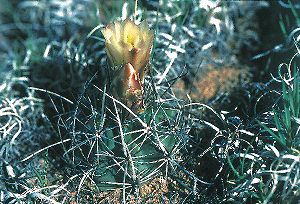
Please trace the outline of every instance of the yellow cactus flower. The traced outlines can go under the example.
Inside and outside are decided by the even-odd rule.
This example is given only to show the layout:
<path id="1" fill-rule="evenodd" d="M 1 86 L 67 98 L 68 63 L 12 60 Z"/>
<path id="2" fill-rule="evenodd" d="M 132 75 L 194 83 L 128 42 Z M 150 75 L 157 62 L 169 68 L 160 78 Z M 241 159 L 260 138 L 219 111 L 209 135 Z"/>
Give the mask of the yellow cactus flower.
<path id="1" fill-rule="evenodd" d="M 108 25 L 101 31 L 106 41 L 106 49 L 109 60 L 111 66 L 117 66 L 124 65 L 130 63 L 133 67 L 136 73 L 138 73 L 139 77 L 143 83 L 144 77 L 145 69 L 148 64 L 153 44 L 154 32 L 150 30 L 146 22 L 144 20 L 141 24 L 137 25 L 131 20 L 128 19 L 124 21 L 118 21 Z"/>
<path id="2" fill-rule="evenodd" d="M 106 50 L 111 67 L 113 71 L 113 77 L 111 83 L 111 91 L 114 97 L 118 98 L 135 112 L 140 112 L 143 108 L 143 87 L 145 72 L 148 65 L 153 43 L 154 36 L 154 32 L 150 29 L 145 21 L 138 25 L 128 19 L 127 20 L 114 22 L 103 29 L 101 31 L 106 41 Z"/>

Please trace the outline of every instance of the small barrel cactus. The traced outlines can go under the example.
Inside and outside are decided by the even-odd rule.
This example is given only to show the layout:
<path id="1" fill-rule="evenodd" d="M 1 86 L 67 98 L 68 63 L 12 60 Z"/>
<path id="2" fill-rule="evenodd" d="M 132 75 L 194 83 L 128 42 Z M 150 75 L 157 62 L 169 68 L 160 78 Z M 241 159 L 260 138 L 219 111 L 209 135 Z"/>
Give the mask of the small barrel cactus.
<path id="1" fill-rule="evenodd" d="M 127 188 L 140 187 L 139 184 L 144 183 L 157 176 L 167 172 L 170 164 L 170 161 L 175 159 L 176 149 L 182 145 L 183 139 L 179 133 L 175 131 L 170 131 L 170 127 L 175 126 L 175 118 L 179 113 L 179 111 L 172 110 L 167 114 L 163 108 L 159 108 L 155 111 L 146 109 L 144 113 L 140 114 L 140 118 L 147 123 L 147 127 L 143 127 L 138 121 L 129 121 L 121 127 L 114 127 L 117 129 L 121 128 L 122 130 L 115 131 L 109 129 L 102 135 L 101 154 L 99 164 L 96 168 L 96 175 L 95 179 L 100 189 L 105 190 L 112 190 L 125 187 Z M 154 116 L 148 113 L 153 111 Z M 168 118 L 165 120 L 162 118 Z"/>
<path id="2" fill-rule="evenodd" d="M 166 107 L 166 104 L 155 104 L 159 102 L 154 102 L 140 112 L 136 110 L 143 108 L 144 79 L 146 70 L 149 65 L 149 59 L 153 43 L 154 33 L 145 22 L 138 25 L 129 20 L 125 20 L 107 26 L 102 32 L 106 40 L 106 49 L 109 61 L 110 69 L 114 72 L 111 84 L 111 94 L 116 100 L 120 101 L 128 107 L 132 112 L 137 115 L 133 118 L 124 118 L 120 117 L 115 104 L 115 111 L 101 137 L 102 144 L 101 144 L 98 163 L 96 167 L 96 173 L 95 180 L 100 189 L 104 191 L 111 190 L 118 188 L 139 190 L 140 183 L 144 183 L 161 174 L 167 173 L 170 163 L 175 157 L 176 152 L 182 141 L 181 134 L 177 134 L 173 129 L 176 125 L 178 115 L 180 111 Z"/>

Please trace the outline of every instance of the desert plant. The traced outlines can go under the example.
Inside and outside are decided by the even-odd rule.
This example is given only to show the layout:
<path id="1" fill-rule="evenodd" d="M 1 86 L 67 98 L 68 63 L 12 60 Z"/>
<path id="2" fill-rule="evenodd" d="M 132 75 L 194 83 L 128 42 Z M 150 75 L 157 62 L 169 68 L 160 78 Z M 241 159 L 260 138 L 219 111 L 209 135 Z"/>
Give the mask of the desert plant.
<path id="1" fill-rule="evenodd" d="M 149 43 L 144 47 L 136 47 L 136 49 L 146 49 L 146 51 L 136 50 L 142 53 L 136 62 L 129 60 L 132 59 L 122 55 L 124 52 L 119 50 L 112 52 L 113 47 L 110 47 L 108 52 L 110 56 L 110 65 L 113 65 L 112 69 L 119 65 L 119 67 L 112 76 L 112 81 L 120 81 L 110 84 L 105 84 L 103 89 L 90 83 L 86 85 L 84 91 L 78 101 L 76 110 L 74 115 L 66 120 L 71 122 L 64 126 L 70 134 L 74 145 L 65 151 L 65 156 L 74 161 L 73 165 L 90 169 L 98 188 L 102 191 L 115 190 L 119 188 L 123 189 L 123 199 L 126 200 L 128 191 L 132 191 L 138 194 L 140 187 L 144 184 L 159 176 L 163 176 L 167 179 L 171 170 L 176 168 L 179 150 L 185 145 L 188 139 L 189 124 L 184 122 L 185 115 L 176 98 L 171 99 L 154 97 L 148 98 L 144 108 L 137 111 L 134 107 L 128 107 L 131 101 L 133 96 L 128 97 L 128 95 L 142 94 L 135 91 L 136 87 L 132 87 L 128 81 L 133 80 L 140 84 L 137 91 L 144 91 L 143 82 L 145 69 L 148 65 L 149 58 L 151 50 L 152 36 L 149 42 L 143 42 L 145 40 L 144 36 L 138 34 L 133 38 L 141 37 L 142 43 Z M 106 89 L 106 87 L 113 86 L 111 90 L 116 90 L 121 94 L 114 94 L 115 92 Z M 133 66 L 128 71 L 124 65 Z M 93 102 L 94 98 L 97 102 L 101 99 L 100 105 Z M 136 78 L 126 78 L 131 76 L 132 73 Z M 143 35 L 148 30 L 141 30 Z M 125 70 L 130 72 L 123 74 Z M 150 28 L 144 27 L 141 29 L 148 29 Z M 109 46 L 117 46 L 113 44 Z M 117 62 L 120 58 L 121 62 Z"/>

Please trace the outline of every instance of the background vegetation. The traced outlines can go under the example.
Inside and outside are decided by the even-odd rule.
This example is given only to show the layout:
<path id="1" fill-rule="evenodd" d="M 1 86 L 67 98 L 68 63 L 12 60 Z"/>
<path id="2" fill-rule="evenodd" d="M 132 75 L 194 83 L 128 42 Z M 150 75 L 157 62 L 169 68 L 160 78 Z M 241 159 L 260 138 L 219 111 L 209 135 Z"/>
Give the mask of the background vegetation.
<path id="1" fill-rule="evenodd" d="M 93 0 L 0 0 L 0 166 L 0 202 L 5 203 L 223 203 L 298 203 L 300 199 L 300 127 L 299 46 L 300 4 L 292 1 L 253 1 L 139 0 L 137 11 L 133 0 L 115 0 L 111 1 Z M 156 33 L 150 71 L 146 78 L 144 99 L 146 107 L 144 113 L 137 115 L 109 95 L 108 89 L 107 64 L 104 38 L 99 30 L 113 21 L 133 18 L 136 13 L 137 22 L 145 19 Z"/>

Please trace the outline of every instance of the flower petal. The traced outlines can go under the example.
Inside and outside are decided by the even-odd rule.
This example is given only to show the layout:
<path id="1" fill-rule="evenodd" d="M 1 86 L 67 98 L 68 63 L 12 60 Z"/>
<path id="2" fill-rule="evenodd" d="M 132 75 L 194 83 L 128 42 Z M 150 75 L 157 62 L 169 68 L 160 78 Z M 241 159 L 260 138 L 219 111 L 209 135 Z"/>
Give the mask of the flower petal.
<path id="1" fill-rule="evenodd" d="M 131 46 L 133 47 L 137 46 L 139 39 L 139 30 L 138 26 L 131 21 L 127 19 L 124 23 L 124 35 L 123 37 L 124 43 L 129 44 L 133 45 Z"/>
<path id="2" fill-rule="evenodd" d="M 122 29 L 121 24 L 120 22 L 115 22 L 114 25 L 114 30 L 117 43 L 118 42 L 122 41 L 121 40 L 121 32 L 122 34 L 121 29 Z"/>
<path id="3" fill-rule="evenodd" d="M 111 31 L 111 26 L 110 25 L 106 26 L 106 28 L 102 29 L 101 30 L 101 31 L 104 37 L 107 42 L 110 42 L 110 39 L 113 34 L 114 34 L 112 30 Z"/>

